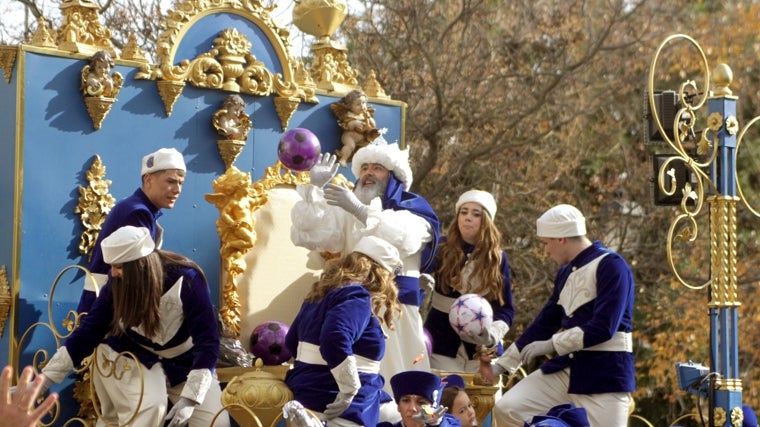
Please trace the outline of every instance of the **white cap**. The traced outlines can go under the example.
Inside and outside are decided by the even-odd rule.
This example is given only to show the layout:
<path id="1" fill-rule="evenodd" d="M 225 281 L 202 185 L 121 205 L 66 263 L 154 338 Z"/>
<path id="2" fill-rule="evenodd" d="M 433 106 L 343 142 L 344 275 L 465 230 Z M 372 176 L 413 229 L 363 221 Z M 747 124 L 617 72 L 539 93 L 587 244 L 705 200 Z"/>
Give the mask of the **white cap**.
<path id="1" fill-rule="evenodd" d="M 352 159 L 352 172 L 358 179 L 362 165 L 374 163 L 379 164 L 394 173 L 395 177 L 403 183 L 404 189 L 408 191 L 411 186 L 413 181 L 413 177 L 409 162 L 409 158 L 408 149 L 401 150 L 397 143 L 389 144 L 380 136 L 368 145 L 357 150 Z"/>
<path id="2" fill-rule="evenodd" d="M 375 236 L 364 236 L 354 247 L 353 252 L 358 252 L 368 256 L 387 270 L 393 273 L 402 266 L 399 254 L 397 248 L 385 240 Z"/>
<path id="3" fill-rule="evenodd" d="M 586 235 L 585 219 L 582 213 L 578 209 L 571 205 L 565 204 L 560 204 L 548 210 L 537 219 L 537 237 L 554 238 L 573 237 Z"/>
<path id="4" fill-rule="evenodd" d="M 488 213 L 491 219 L 493 220 L 497 210 L 497 206 L 493 196 L 488 192 L 480 190 L 469 190 L 461 195 L 455 205 L 455 212 L 458 213 L 461 206 L 466 203 L 473 202 L 482 206 Z"/>
<path id="5" fill-rule="evenodd" d="M 155 244 L 151 237 L 148 229 L 144 227 L 123 226 L 102 240 L 101 246 L 104 262 L 108 264 L 120 264 L 138 259 L 146 256 L 153 252 L 155 248 Z"/>
<path id="6" fill-rule="evenodd" d="M 141 176 L 147 174 L 163 170 L 176 169 L 186 171 L 186 168 L 182 154 L 174 148 L 162 148 L 143 157 L 141 171 Z"/>

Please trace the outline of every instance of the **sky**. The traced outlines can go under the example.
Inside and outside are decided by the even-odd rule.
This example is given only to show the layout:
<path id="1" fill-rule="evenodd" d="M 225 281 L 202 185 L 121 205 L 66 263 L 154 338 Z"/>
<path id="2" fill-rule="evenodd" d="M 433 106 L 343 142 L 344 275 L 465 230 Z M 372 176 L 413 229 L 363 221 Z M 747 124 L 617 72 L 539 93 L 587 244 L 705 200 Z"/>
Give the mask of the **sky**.
<path id="1" fill-rule="evenodd" d="M 0 28 L 0 44 L 10 43 L 9 34 L 19 34 L 23 32 L 26 15 L 24 7 L 21 3 L 15 0 L 0 0 L 0 15 L 3 21 L 4 28 Z M 292 24 L 292 9 L 296 1 L 291 0 L 283 1 L 273 0 L 269 3 L 276 4 L 276 9 L 272 12 L 272 16 L 279 24 L 289 28 L 292 36 L 292 41 L 296 54 L 300 52 L 302 40 L 297 36 L 303 33 Z M 62 0 L 37 0 L 37 4 L 45 11 L 45 16 L 55 22 L 59 22 L 61 16 L 59 6 Z M 348 14 L 355 14 L 364 9 L 360 0 L 348 0 Z M 164 12 L 174 4 L 174 0 L 164 0 Z M 31 27 L 36 29 L 36 23 L 32 22 Z M 102 3 L 104 0 L 96 0 Z"/>

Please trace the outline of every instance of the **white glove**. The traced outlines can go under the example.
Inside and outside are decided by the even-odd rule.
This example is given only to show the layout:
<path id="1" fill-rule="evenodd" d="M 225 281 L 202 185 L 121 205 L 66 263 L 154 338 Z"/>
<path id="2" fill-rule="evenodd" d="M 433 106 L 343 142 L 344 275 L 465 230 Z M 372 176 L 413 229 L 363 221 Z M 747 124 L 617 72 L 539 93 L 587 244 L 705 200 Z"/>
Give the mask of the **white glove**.
<path id="1" fill-rule="evenodd" d="M 476 335 L 472 335 L 465 333 L 461 334 L 460 337 L 463 341 L 474 344 L 478 345 L 482 345 L 489 348 L 494 346 L 496 342 L 495 338 L 491 334 L 488 330 L 483 330 L 480 334 Z"/>
<path id="2" fill-rule="evenodd" d="M 327 405 L 323 413 L 328 420 L 335 418 L 342 414 L 350 405 L 355 395 L 348 393 L 343 393 L 339 392 L 336 397 L 335 401 Z"/>
<path id="3" fill-rule="evenodd" d="M 412 417 L 415 420 L 424 422 L 426 425 L 435 426 L 440 425 L 443 420 L 443 417 L 446 412 L 448 408 L 444 406 L 440 406 L 436 408 L 434 408 L 428 405 L 422 405 L 420 412 Z"/>
<path id="4" fill-rule="evenodd" d="M 185 426 L 188 422 L 192 415 L 197 403 L 185 397 L 182 397 L 175 403 L 163 421 L 171 421 L 166 427 L 176 427 Z"/>
<path id="5" fill-rule="evenodd" d="M 551 353 L 555 351 L 552 340 L 550 338 L 549 340 L 539 341 L 535 341 L 525 346 L 521 351 L 522 361 L 525 364 L 530 364 L 536 357 L 544 355 Z"/>
<path id="6" fill-rule="evenodd" d="M 327 204 L 340 207 L 353 215 L 363 223 L 366 223 L 368 212 L 368 207 L 358 199 L 358 198 L 350 189 L 343 185 L 330 184 L 326 184 L 324 188 L 324 196 L 327 202 Z"/>
<path id="7" fill-rule="evenodd" d="M 324 153 L 320 159 L 310 170 L 310 183 L 320 188 L 333 179 L 337 172 L 339 166 L 336 162 L 336 157 L 334 154 Z"/>
<path id="8" fill-rule="evenodd" d="M 331 419 L 339 416 L 349 407 L 354 397 L 358 392 L 361 386 L 356 360 L 355 356 L 351 355 L 346 357 L 342 363 L 330 370 L 338 386 L 339 391 L 334 402 L 327 405 L 324 413 L 327 419 Z"/>

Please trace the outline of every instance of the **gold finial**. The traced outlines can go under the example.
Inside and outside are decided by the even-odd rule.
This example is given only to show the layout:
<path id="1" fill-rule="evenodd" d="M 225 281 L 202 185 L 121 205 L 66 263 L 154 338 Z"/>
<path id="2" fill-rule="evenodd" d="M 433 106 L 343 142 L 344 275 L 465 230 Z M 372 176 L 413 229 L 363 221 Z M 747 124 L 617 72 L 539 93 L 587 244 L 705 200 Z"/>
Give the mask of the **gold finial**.
<path id="1" fill-rule="evenodd" d="M 733 73 L 730 67 L 724 63 L 719 63 L 716 67 L 713 73 L 713 81 L 715 85 L 715 88 L 713 92 L 714 96 L 729 96 L 733 94 L 729 86 L 732 82 L 733 78 Z"/>
<path id="2" fill-rule="evenodd" d="M 45 20 L 42 16 L 39 16 L 37 20 L 37 28 L 31 39 L 30 44 L 34 46 L 54 48 L 57 47 L 54 36 L 50 31 Z"/>
<path id="3" fill-rule="evenodd" d="M 132 31 L 129 35 L 127 43 L 122 50 L 122 59 L 132 60 L 147 63 L 148 61 L 146 56 L 142 50 L 137 44 L 135 35 Z"/>
<path id="4" fill-rule="evenodd" d="M 296 2 L 293 11 L 293 23 L 301 30 L 306 33 L 314 36 L 319 39 L 328 39 L 342 23 L 347 14 L 347 2 L 344 0 L 302 0 Z"/>
<path id="5" fill-rule="evenodd" d="M 364 91 L 369 97 L 385 99 L 389 99 L 390 98 L 386 93 L 380 84 L 376 77 L 375 70 L 371 70 L 364 87 Z"/>

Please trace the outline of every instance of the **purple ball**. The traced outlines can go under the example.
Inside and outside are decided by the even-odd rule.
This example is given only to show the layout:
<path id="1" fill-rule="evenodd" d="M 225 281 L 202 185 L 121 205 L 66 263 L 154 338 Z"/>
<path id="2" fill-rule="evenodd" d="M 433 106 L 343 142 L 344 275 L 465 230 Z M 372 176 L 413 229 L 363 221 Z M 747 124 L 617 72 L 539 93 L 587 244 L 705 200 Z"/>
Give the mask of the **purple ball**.
<path id="1" fill-rule="evenodd" d="M 291 354 L 286 347 L 285 343 L 285 339 L 289 326 L 281 322 L 275 321 L 268 321 L 259 325 L 252 331 L 250 343 L 251 352 L 257 357 L 262 359 L 262 362 L 266 365 L 279 365 L 291 359 Z"/>
<path id="2" fill-rule="evenodd" d="M 308 170 L 318 162 L 321 154 L 321 146 L 317 137 L 310 131 L 304 128 L 296 128 L 286 131 L 278 143 L 278 157 L 284 166 L 292 170 L 297 171 L 304 171 Z"/>
<path id="3" fill-rule="evenodd" d="M 425 345 L 428 357 L 432 356 L 433 350 L 433 339 L 431 334 L 427 328 L 423 328 Z"/>

